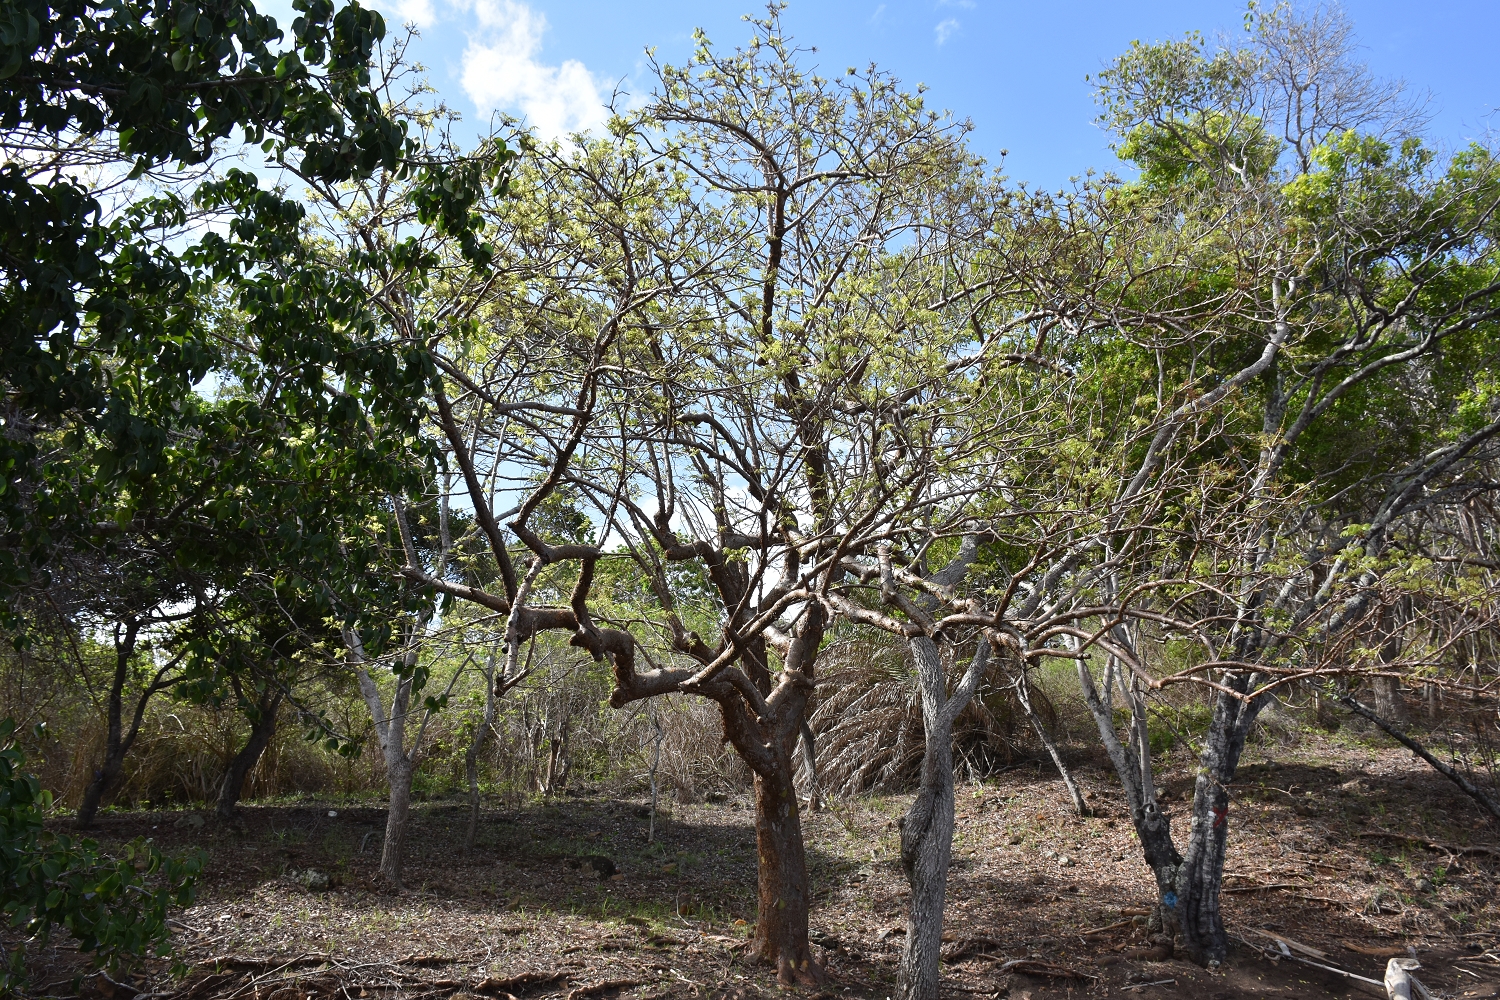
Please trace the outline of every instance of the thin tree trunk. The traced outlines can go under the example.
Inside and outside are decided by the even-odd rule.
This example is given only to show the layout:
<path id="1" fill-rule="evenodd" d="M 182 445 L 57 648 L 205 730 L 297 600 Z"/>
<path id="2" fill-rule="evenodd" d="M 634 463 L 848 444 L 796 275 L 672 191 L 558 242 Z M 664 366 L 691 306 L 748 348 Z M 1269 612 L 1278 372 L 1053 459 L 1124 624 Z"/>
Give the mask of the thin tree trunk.
<path id="1" fill-rule="evenodd" d="M 399 891 L 402 887 L 402 862 L 412 780 L 415 772 L 416 747 L 409 754 L 405 747 L 405 732 L 412 683 L 409 675 L 399 680 L 389 717 L 385 712 L 378 686 L 362 664 L 356 674 L 362 694 L 371 713 L 385 762 L 389 789 L 387 825 L 379 871 L 379 880 L 388 891 Z M 363 655 L 356 638 L 350 645 L 351 652 L 363 663 Z M 414 649 L 407 654 L 410 659 L 416 656 Z"/>
<path id="2" fill-rule="evenodd" d="M 1029 680 L 1023 668 L 1014 680 L 1018 701 L 1026 717 L 1051 758 L 1068 792 L 1076 814 L 1082 817 L 1090 814 L 1080 789 L 1064 761 L 1056 744 L 1036 713 L 1031 702 Z"/>
<path id="3" fill-rule="evenodd" d="M 476 840 L 480 809 L 480 798 L 478 776 L 478 761 L 480 753 L 491 732 L 496 712 L 495 671 L 498 650 L 491 648 L 484 673 L 486 692 L 486 697 L 482 720 L 466 752 L 465 761 L 470 800 L 469 818 L 465 833 L 464 848 L 466 852 L 473 850 Z"/>
<path id="4" fill-rule="evenodd" d="M 940 652 L 934 639 L 921 635 L 909 639 L 921 691 L 925 741 L 921 782 L 916 798 L 901 821 L 901 858 L 911 892 L 907 932 L 898 968 L 898 994 L 902 1000 L 938 1000 L 939 992 L 942 925 L 955 822 L 955 798 L 952 757 L 952 728 L 955 718 L 970 699 L 987 664 L 989 648 L 983 640 L 971 666 L 950 697 Z"/>
<path id="5" fill-rule="evenodd" d="M 1370 680 L 1375 712 L 1382 718 L 1392 723 L 1401 724 L 1407 721 L 1407 715 L 1400 691 L 1400 681 L 1394 676 L 1373 676 Z M 1379 613 L 1380 627 L 1387 637 L 1379 652 L 1379 663 L 1388 667 L 1398 661 L 1403 647 L 1403 637 L 1402 630 L 1405 616 L 1399 606 L 1395 608 L 1387 606 Z"/>
<path id="6" fill-rule="evenodd" d="M 435 604 L 423 607 L 408 633 L 402 665 L 390 711 L 386 717 L 378 688 L 364 666 L 363 650 L 356 634 L 345 634 L 346 644 L 360 664 L 357 676 L 361 692 L 370 710 L 384 754 L 390 791 L 386 831 L 379 871 L 379 880 L 388 891 L 400 892 L 412 783 L 420 757 L 422 742 L 430 712 L 424 714 L 407 749 L 407 730 L 410 717 L 413 679 L 420 655 L 419 642 L 437 610 Z M 452 543 L 449 529 L 446 481 L 439 505 L 440 548 L 435 575 L 443 577 Z M 419 563 L 403 504 L 392 496 L 403 546 L 412 566 Z M 448 687 L 450 692 L 459 675 L 456 671 Z"/>
<path id="7" fill-rule="evenodd" d="M 115 783 L 122 771 L 124 753 L 117 744 L 107 747 L 104 759 L 86 788 L 75 821 L 76 828 L 87 829 L 93 826 L 104 795 Z"/>
<path id="8" fill-rule="evenodd" d="M 392 766 L 388 766 L 389 790 L 389 799 L 386 830 L 379 870 L 380 883 L 389 891 L 400 891 L 402 886 L 404 847 L 407 832 L 412 784 L 415 771 L 414 762 L 403 754 Z"/>
<path id="9" fill-rule="evenodd" d="M 1143 851 L 1144 858 L 1156 881 L 1158 900 L 1153 912 L 1152 928 L 1170 939 L 1177 929 L 1177 883 L 1183 859 L 1172 839 L 1169 818 L 1159 808 L 1150 781 L 1149 744 L 1138 723 L 1142 716 L 1132 704 L 1132 728 L 1128 743 L 1121 740 L 1115 728 L 1113 705 L 1117 664 L 1111 656 L 1107 662 L 1102 694 L 1096 686 L 1087 659 L 1078 660 L 1078 672 L 1085 700 L 1093 715 L 1103 743 L 1124 789 L 1131 818 Z M 1120 684 L 1120 690 L 1129 692 Z"/>
<path id="10" fill-rule="evenodd" d="M 654 701 L 647 704 L 654 731 L 653 752 L 649 772 L 651 795 L 647 842 L 653 844 L 658 801 L 658 776 L 662 745 L 665 735 L 665 730 L 655 710 Z"/>
<path id="11" fill-rule="evenodd" d="M 1216 695 L 1213 714 L 1200 759 L 1192 809 L 1192 828 L 1177 881 L 1179 929 L 1188 958 L 1214 968 L 1226 958 L 1228 942 L 1220 908 L 1220 900 L 1229 832 L 1229 785 L 1233 782 L 1247 734 L 1266 699 L 1260 697 L 1248 703 L 1225 692 Z M 1248 692 L 1256 681 L 1238 675 L 1227 682 Z"/>
<path id="12" fill-rule="evenodd" d="M 1374 723 L 1391 737 L 1401 743 L 1460 788 L 1468 796 L 1498 820 L 1500 820 L 1500 803 L 1466 778 L 1454 768 L 1438 759 L 1419 743 L 1386 721 L 1378 714 L 1349 696 L 1340 699 L 1346 707 Z"/>
<path id="13" fill-rule="evenodd" d="M 138 730 L 140 712 L 137 715 L 137 724 L 127 736 L 123 730 L 123 694 L 129 671 L 129 664 L 137 643 L 139 627 L 134 619 L 126 621 L 123 634 L 117 632 L 114 640 L 116 659 L 107 705 L 107 732 L 103 758 L 92 779 L 86 787 L 75 821 L 76 828 L 85 829 L 93 825 L 105 794 L 113 787 L 123 770 L 123 761 Z"/>
<path id="14" fill-rule="evenodd" d="M 1401 723 L 1406 721 L 1407 715 L 1404 704 L 1401 698 L 1399 681 L 1393 677 L 1376 676 L 1370 679 L 1375 711 L 1378 716 L 1393 723 Z"/>
<path id="15" fill-rule="evenodd" d="M 247 741 L 230 762 L 221 784 L 215 813 L 221 819 L 228 820 L 234 816 L 246 778 L 256 765 L 273 738 L 277 724 L 277 714 L 284 695 L 278 688 L 262 696 L 256 707 Z"/>
<path id="16" fill-rule="evenodd" d="M 801 737 L 800 742 L 804 765 L 808 774 L 807 787 L 807 806 L 810 812 L 817 812 L 821 806 L 818 777 L 815 736 L 805 717 L 800 728 Z"/>

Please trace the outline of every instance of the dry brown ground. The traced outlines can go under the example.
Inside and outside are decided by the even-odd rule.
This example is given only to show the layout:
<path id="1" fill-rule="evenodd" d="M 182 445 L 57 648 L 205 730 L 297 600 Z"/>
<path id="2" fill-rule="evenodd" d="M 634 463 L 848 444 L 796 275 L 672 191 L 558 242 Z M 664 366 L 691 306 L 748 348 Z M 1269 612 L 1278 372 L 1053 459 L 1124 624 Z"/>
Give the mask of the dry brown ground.
<path id="1" fill-rule="evenodd" d="M 104 840 L 152 835 L 165 847 L 202 846 L 211 857 L 199 902 L 180 916 L 179 945 L 192 970 L 183 982 L 159 970 L 138 985 L 185 1000 L 283 1000 L 502 997 L 753 997 L 777 994 L 773 977 L 740 957 L 756 899 L 752 818 L 746 800 L 674 806 L 649 847 L 640 801 L 583 796 L 485 816 L 478 850 L 462 853 L 463 806 L 420 806 L 410 844 L 407 893 L 382 895 L 370 885 L 383 823 L 381 809 L 320 806 L 246 808 L 241 828 L 226 829 L 182 813 L 108 815 L 101 823 Z M 1059 782 L 1043 767 L 1019 767 L 979 784 L 962 785 L 950 898 L 944 995 L 1048 998 L 1110 996 L 1237 998 L 1384 995 L 1351 979 L 1265 954 L 1280 934 L 1295 954 L 1378 980 L 1388 955 L 1413 950 L 1425 966 L 1418 976 L 1442 996 L 1500 997 L 1500 834 L 1469 802 L 1402 750 L 1375 751 L 1315 740 L 1246 762 L 1236 791 L 1225 914 L 1237 947 L 1223 970 L 1138 958 L 1151 889 L 1111 775 L 1094 763 L 1080 774 L 1099 816 L 1080 820 L 1068 812 Z M 831 977 L 822 997 L 890 997 L 906 892 L 896 857 L 896 820 L 908 798 L 894 795 L 838 805 L 804 817 L 816 899 L 811 920 Z M 1191 783 L 1185 760 L 1162 781 L 1178 809 Z M 602 881 L 586 857 L 608 857 L 620 876 Z"/>

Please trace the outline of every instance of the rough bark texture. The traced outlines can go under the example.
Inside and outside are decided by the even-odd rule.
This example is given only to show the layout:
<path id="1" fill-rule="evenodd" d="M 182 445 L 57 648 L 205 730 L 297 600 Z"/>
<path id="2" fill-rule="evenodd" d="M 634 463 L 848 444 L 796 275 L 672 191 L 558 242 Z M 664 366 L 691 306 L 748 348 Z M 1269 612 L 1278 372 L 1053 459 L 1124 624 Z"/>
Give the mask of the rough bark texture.
<path id="1" fill-rule="evenodd" d="M 898 969 L 898 991 L 903 1000 L 937 1000 L 939 988 L 941 939 L 947 876 L 951 860 L 955 798 L 952 770 L 952 717 L 944 710 L 945 695 L 941 659 L 934 642 L 925 636 L 914 639 L 910 644 L 916 659 L 919 679 L 922 685 L 925 744 L 920 786 L 916 797 L 901 822 L 901 858 L 911 892 L 906 938 Z"/>
<path id="2" fill-rule="evenodd" d="M 906 936 L 898 968 L 898 995 L 904 1000 L 937 1000 L 939 994 L 941 941 L 947 877 L 951 861 L 955 799 L 952 762 L 952 726 L 957 715 L 970 700 L 988 661 L 988 645 L 983 642 L 963 679 L 949 696 L 941 653 L 935 641 L 923 634 L 909 639 L 921 691 L 925 741 L 922 775 L 917 795 L 901 823 L 901 859 L 912 894 Z"/>
<path id="3" fill-rule="evenodd" d="M 788 758 L 778 773 L 755 775 L 756 824 L 758 856 L 758 919 L 750 950 L 752 954 L 776 967 L 779 981 L 786 983 L 821 979 L 821 970 L 814 961 L 808 941 L 809 894 L 804 844 L 791 762 Z"/>
<path id="4" fill-rule="evenodd" d="M 1223 691 L 1216 695 L 1210 727 L 1205 738 L 1195 785 L 1191 833 L 1177 881 L 1180 937 L 1189 958 L 1214 967 L 1226 958 L 1228 942 L 1219 905 L 1230 825 L 1228 785 L 1232 784 L 1248 733 L 1265 699 L 1243 700 Z M 1253 678 L 1238 676 L 1228 679 L 1228 686 L 1248 691 L 1255 683 Z"/>
<path id="5" fill-rule="evenodd" d="M 1391 676 L 1375 676 L 1370 678 L 1371 691 L 1375 710 L 1384 720 L 1399 724 L 1407 721 L 1407 714 L 1398 678 Z M 1404 607 L 1383 607 L 1379 617 L 1380 629 L 1387 636 L 1379 652 L 1379 660 L 1383 666 L 1393 664 L 1400 659 L 1403 647 Z"/>
<path id="6" fill-rule="evenodd" d="M 803 760 L 803 767 L 807 775 L 807 807 L 810 812 L 817 812 L 822 807 L 818 783 L 818 774 L 815 735 L 804 717 L 800 729 L 801 735 L 800 744 Z"/>
<path id="7" fill-rule="evenodd" d="M 263 695 L 257 704 L 251 718 L 251 730 L 247 741 L 231 760 L 221 783 L 216 809 L 217 817 L 227 820 L 233 817 L 247 777 L 254 768 L 273 738 L 277 723 L 277 714 L 284 695 L 280 690 L 272 690 Z"/>
<path id="8" fill-rule="evenodd" d="M 1393 677 L 1377 677 L 1371 678 L 1371 688 L 1375 712 L 1382 718 L 1392 722 L 1400 723 L 1406 721 L 1407 715 L 1400 691 L 1399 681 Z"/>
<path id="9" fill-rule="evenodd" d="M 812 605 L 804 614 L 801 626 L 785 657 L 781 681 L 766 699 L 766 710 L 757 718 L 748 711 L 745 701 L 733 690 L 719 700 L 729 740 L 754 771 L 758 857 L 758 917 L 750 953 L 776 968 L 779 983 L 817 985 L 825 980 L 824 970 L 814 958 L 808 938 L 808 914 L 810 898 L 793 754 L 803 724 L 813 668 L 826 626 L 821 608 Z M 745 670 L 760 693 L 772 690 L 763 644 L 751 644 Z"/>
<path id="10" fill-rule="evenodd" d="M 1078 661 L 1080 683 L 1104 745 L 1124 789 L 1131 818 L 1143 851 L 1144 858 L 1156 881 L 1158 897 L 1150 929 L 1171 939 L 1177 928 L 1178 879 L 1183 860 L 1172 838 L 1169 818 L 1158 805 L 1153 784 L 1144 708 L 1120 679 L 1118 663 L 1111 656 L 1107 661 L 1102 695 L 1096 686 L 1087 661 Z M 1117 683 L 1131 707 L 1131 722 L 1126 741 L 1122 741 L 1115 727 L 1112 698 Z"/>
<path id="11" fill-rule="evenodd" d="M 390 789 L 387 822 L 380 863 L 379 876 L 381 884 L 390 891 L 399 891 L 402 887 L 402 868 L 405 838 L 407 830 L 412 783 L 415 771 L 414 762 L 402 754 L 401 759 L 392 766 L 388 766 L 388 776 Z"/>

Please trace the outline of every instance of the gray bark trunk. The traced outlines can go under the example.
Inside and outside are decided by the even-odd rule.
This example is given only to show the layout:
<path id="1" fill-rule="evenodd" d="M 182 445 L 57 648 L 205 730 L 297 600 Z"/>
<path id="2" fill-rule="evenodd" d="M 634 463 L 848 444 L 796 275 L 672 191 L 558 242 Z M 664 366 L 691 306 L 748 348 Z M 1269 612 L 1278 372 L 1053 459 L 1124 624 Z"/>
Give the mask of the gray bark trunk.
<path id="1" fill-rule="evenodd" d="M 1024 666 L 1013 680 L 1018 701 L 1027 719 L 1052 760 L 1070 797 L 1075 813 L 1080 816 L 1087 816 L 1089 811 L 1080 789 L 1063 759 L 1055 741 L 1047 731 L 1032 704 L 1028 678 Z"/>
<path id="2" fill-rule="evenodd" d="M 1404 704 L 1401 698 L 1399 682 L 1395 677 L 1371 677 L 1371 688 L 1375 712 L 1384 719 L 1396 723 L 1403 723 L 1407 717 Z"/>
<path id="3" fill-rule="evenodd" d="M 1144 725 L 1144 710 L 1122 680 L 1117 684 L 1118 663 L 1111 656 L 1107 662 L 1102 694 L 1096 685 L 1087 660 L 1078 660 L 1079 679 L 1085 699 L 1126 796 L 1131 819 L 1142 847 L 1144 858 L 1156 881 L 1158 899 L 1151 928 L 1170 937 L 1175 933 L 1177 922 L 1178 879 L 1183 859 L 1172 839 L 1169 817 L 1159 809 L 1151 779 L 1150 748 Z M 1114 727 L 1113 696 L 1116 686 L 1131 702 L 1131 727 L 1124 742 Z"/>
<path id="4" fill-rule="evenodd" d="M 898 965 L 898 995 L 904 1000 L 937 1000 L 939 994 L 941 941 L 947 877 L 951 861 L 955 798 L 952 765 L 952 728 L 954 719 L 971 698 L 988 659 L 988 645 L 982 642 L 976 657 L 952 695 L 948 694 L 940 649 L 932 639 L 922 634 L 908 640 L 915 662 L 922 697 L 925 743 L 921 783 L 916 798 L 901 821 L 901 858 L 912 895 L 903 952 Z"/>
<path id="5" fill-rule="evenodd" d="M 401 759 L 388 769 L 390 791 L 386 829 L 379 869 L 379 881 L 390 891 L 402 890 L 404 847 L 407 832 L 412 784 L 415 770 L 414 763 L 403 754 Z"/>
<path id="6" fill-rule="evenodd" d="M 390 892 L 402 889 L 402 862 L 412 783 L 420 747 L 414 745 L 409 752 L 406 748 L 406 730 L 412 682 L 409 675 L 398 681 L 389 716 L 386 715 L 379 689 L 367 670 L 362 665 L 356 673 L 362 694 L 370 710 L 385 761 L 389 788 L 389 801 L 386 832 L 379 871 L 379 880 Z M 410 659 L 416 656 L 414 649 L 407 654 Z M 363 655 L 355 648 L 356 655 Z"/>
<path id="7" fill-rule="evenodd" d="M 800 743 L 803 759 L 803 766 L 807 774 L 807 806 L 810 812 L 817 812 L 821 806 L 821 802 L 818 784 L 818 774 L 815 737 L 808 722 L 804 718 L 800 730 L 801 735 Z"/>
<path id="8" fill-rule="evenodd" d="M 1233 782 L 1248 733 L 1265 699 L 1260 697 L 1249 703 L 1221 692 L 1216 696 L 1209 730 L 1206 735 L 1195 785 L 1190 838 L 1177 879 L 1179 930 L 1188 957 L 1214 968 L 1226 958 L 1228 942 L 1219 905 L 1229 832 L 1229 785 Z M 1253 677 L 1237 676 L 1226 678 L 1227 684 L 1237 690 L 1250 691 L 1256 683 Z"/>
<path id="9" fill-rule="evenodd" d="M 1407 720 L 1407 715 L 1401 695 L 1399 678 L 1386 676 L 1375 676 L 1370 679 L 1375 712 L 1389 722 L 1400 724 Z M 1403 646 L 1404 609 L 1385 607 L 1380 614 L 1380 627 L 1387 637 L 1379 652 L 1379 660 L 1382 666 L 1390 666 L 1399 660 Z"/>
<path id="10" fill-rule="evenodd" d="M 946 713 L 939 712 L 925 720 L 925 748 L 920 787 L 915 800 L 901 821 L 901 859 L 912 894 L 904 947 L 898 967 L 898 991 L 903 1000 L 936 1000 L 939 994 L 941 940 L 947 876 L 951 861 L 955 798 L 952 769 L 951 721 L 944 725 Z M 937 660 L 936 645 L 924 637 L 912 643 L 914 652 L 920 643 L 930 650 L 925 655 Z M 941 665 L 936 668 L 941 684 Z"/>

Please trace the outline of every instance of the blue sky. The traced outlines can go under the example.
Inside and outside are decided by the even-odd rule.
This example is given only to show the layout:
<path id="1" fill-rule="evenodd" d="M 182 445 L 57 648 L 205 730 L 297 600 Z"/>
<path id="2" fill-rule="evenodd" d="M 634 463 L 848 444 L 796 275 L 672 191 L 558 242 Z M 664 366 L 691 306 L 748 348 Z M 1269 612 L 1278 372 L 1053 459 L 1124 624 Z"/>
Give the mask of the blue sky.
<path id="1" fill-rule="evenodd" d="M 1242 0 L 1183 0 L 1138 4 L 1078 0 L 1045 4 L 998 0 L 860 0 L 794 0 L 783 19 L 800 44 L 819 48 L 814 60 L 831 72 L 875 62 L 908 84 L 926 83 L 929 103 L 974 121 L 976 151 L 991 159 L 1007 148 L 1006 171 L 1012 178 L 1053 187 L 1086 170 L 1115 166 L 1085 78 L 1135 39 L 1157 40 L 1197 29 L 1207 34 L 1240 32 L 1245 8 Z M 642 50 L 651 45 L 664 62 L 685 62 L 696 26 L 725 48 L 747 41 L 752 30 L 739 15 L 760 9 L 747 0 L 738 2 L 666 0 L 650 3 L 543 0 L 373 0 L 393 24 L 412 19 L 423 32 L 416 53 L 447 103 L 475 120 L 487 119 L 490 107 L 525 116 L 542 132 L 556 134 L 600 119 L 600 106 L 615 87 L 644 94 L 651 84 Z M 1403 79 L 1415 91 L 1430 93 L 1433 137 L 1451 146 L 1500 129 L 1500 2 L 1397 3 L 1390 0 L 1348 0 L 1344 8 L 1353 21 L 1370 68 L 1378 77 Z"/>

